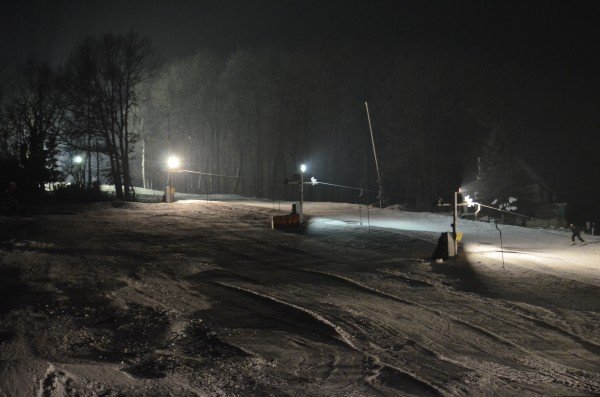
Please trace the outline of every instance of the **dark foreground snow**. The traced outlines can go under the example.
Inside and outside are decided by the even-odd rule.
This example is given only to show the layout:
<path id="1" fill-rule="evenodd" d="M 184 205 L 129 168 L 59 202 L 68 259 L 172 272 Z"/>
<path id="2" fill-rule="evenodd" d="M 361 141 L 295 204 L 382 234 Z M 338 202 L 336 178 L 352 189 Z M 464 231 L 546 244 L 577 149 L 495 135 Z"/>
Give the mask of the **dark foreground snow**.
<path id="1" fill-rule="evenodd" d="M 0 218 L 0 396 L 277 395 L 359 396 L 382 395 L 545 395 L 577 396 L 600 394 L 600 276 L 597 244 L 572 248 L 566 235 L 515 228 L 505 231 L 511 249 L 507 250 L 503 270 L 492 235 L 478 225 L 476 241 L 472 224 L 465 223 L 466 253 L 459 262 L 431 263 L 424 259 L 432 253 L 439 229 L 446 227 L 447 219 L 435 215 L 373 212 L 371 229 L 361 226 L 354 206 L 307 204 L 307 211 L 316 215 L 304 233 L 287 233 L 270 230 L 270 217 L 278 212 L 265 203 L 188 201 L 171 204 L 130 204 L 116 209 L 107 204 L 53 209 L 41 214 L 18 218 Z"/>

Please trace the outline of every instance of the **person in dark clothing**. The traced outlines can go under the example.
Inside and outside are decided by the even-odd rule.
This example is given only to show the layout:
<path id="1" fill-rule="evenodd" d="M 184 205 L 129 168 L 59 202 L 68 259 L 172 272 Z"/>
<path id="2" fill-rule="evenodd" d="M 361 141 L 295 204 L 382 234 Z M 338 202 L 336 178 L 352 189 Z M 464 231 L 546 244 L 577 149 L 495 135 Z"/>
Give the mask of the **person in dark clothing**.
<path id="1" fill-rule="evenodd" d="M 584 241 L 580 235 L 580 233 L 581 231 L 579 227 L 574 225 L 575 224 L 571 224 L 572 234 L 572 240 L 573 244 L 575 241 L 575 237 L 576 237 L 583 243 Z"/>

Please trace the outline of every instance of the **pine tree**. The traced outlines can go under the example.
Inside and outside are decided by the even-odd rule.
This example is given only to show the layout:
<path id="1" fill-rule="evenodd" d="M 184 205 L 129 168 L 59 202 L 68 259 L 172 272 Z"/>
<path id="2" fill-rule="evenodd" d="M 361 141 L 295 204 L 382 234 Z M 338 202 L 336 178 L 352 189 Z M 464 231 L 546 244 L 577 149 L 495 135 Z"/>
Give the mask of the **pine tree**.
<path id="1" fill-rule="evenodd" d="M 511 143 L 506 134 L 500 128 L 494 128 L 490 133 L 484 144 L 481 156 L 481 187 L 478 195 L 479 199 L 486 203 L 494 203 L 492 202 L 502 203 L 506 202 L 510 196 L 514 196 L 516 188 L 515 183 L 519 173 Z"/>

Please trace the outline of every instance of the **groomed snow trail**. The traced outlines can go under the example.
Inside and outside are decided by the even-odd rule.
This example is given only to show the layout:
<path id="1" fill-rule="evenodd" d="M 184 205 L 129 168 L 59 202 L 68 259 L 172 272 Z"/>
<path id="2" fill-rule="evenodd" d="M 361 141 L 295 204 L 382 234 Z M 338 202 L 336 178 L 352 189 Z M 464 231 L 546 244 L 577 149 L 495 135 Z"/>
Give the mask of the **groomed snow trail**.
<path id="1" fill-rule="evenodd" d="M 4 231 L 0 236 L 0 395 L 40 395 L 52 397 L 78 395 L 314 395 L 321 396 L 526 395 L 591 395 L 600 394 L 600 274 L 596 273 L 600 243 L 573 249 L 563 234 L 507 227 L 506 266 L 502 269 L 492 231 L 464 221 L 466 254 L 458 262 L 432 263 L 426 260 L 447 220 L 439 215 L 372 211 L 370 229 L 361 225 L 354 205 L 309 202 L 307 212 L 314 215 L 308 227 L 298 234 L 270 230 L 270 216 L 280 213 L 261 202 L 212 202 L 188 200 L 169 205 L 132 203 L 118 209 L 105 204 L 54 208 L 26 218 L 0 218 Z"/>

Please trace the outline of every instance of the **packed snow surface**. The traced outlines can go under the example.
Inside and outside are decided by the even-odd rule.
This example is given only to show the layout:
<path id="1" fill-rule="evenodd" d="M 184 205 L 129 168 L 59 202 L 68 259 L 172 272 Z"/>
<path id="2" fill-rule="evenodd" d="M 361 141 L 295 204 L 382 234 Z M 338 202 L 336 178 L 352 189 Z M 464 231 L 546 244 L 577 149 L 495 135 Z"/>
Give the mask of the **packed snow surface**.
<path id="1" fill-rule="evenodd" d="M 464 234 L 459 259 L 440 263 L 428 261 L 441 232 L 450 231 L 450 215 L 408 212 L 337 203 L 304 203 L 307 226 L 291 232 L 271 230 L 271 216 L 289 212 L 290 203 L 268 202 L 229 196 L 207 197 L 187 196 L 176 203 L 129 203 L 115 208 L 108 203 L 46 208 L 18 217 L 0 217 L 0 396 L 143 396 L 147 395 L 202 396 L 316 395 L 321 396 L 490 395 L 576 396 L 600 394 L 600 240 L 583 234 L 586 245 L 572 244 L 569 232 L 498 225 L 503 235 L 491 224 L 459 219 L 459 228 Z"/>

